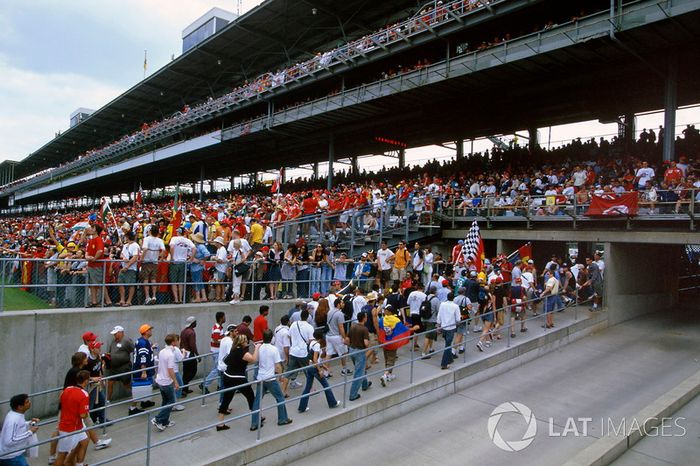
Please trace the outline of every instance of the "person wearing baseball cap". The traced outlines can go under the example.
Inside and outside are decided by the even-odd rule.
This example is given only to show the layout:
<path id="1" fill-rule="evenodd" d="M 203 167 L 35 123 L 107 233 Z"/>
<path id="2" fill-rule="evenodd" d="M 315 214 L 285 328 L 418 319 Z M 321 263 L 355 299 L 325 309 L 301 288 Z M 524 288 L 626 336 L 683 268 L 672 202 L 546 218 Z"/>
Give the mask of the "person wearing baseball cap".
<path id="1" fill-rule="evenodd" d="M 112 400 L 113 387 L 115 383 L 121 383 L 124 387 L 129 398 L 132 393 L 131 384 L 131 375 L 123 373 L 131 371 L 131 361 L 135 346 L 132 340 L 124 336 L 124 328 L 117 324 L 110 332 L 113 338 L 108 347 L 105 357 L 105 365 L 108 370 L 107 375 L 112 376 L 124 374 L 124 375 L 109 379 L 107 385 L 107 397 L 106 402 L 108 403 Z M 136 403 L 133 403 L 129 409 L 129 415 L 137 414 L 143 411 L 136 407 Z"/>
<path id="2" fill-rule="evenodd" d="M 139 328 L 139 332 L 141 336 L 137 341 L 135 347 L 135 357 L 132 371 L 140 370 L 142 371 L 133 373 L 132 387 L 136 390 L 150 392 L 150 388 L 153 384 L 153 378 L 155 374 L 155 367 L 154 348 L 149 339 L 151 338 L 153 326 L 144 322 Z M 146 409 L 155 405 L 154 401 L 148 400 L 141 401 L 141 409 Z"/>
<path id="3" fill-rule="evenodd" d="M 98 336 L 91 331 L 85 331 L 82 335 L 83 344 L 77 350 L 84 353 L 89 356 L 90 353 L 89 348 L 89 344 L 97 340 Z"/>
<path id="4" fill-rule="evenodd" d="M 90 371 L 90 378 L 102 378 L 104 375 L 104 366 L 101 353 L 103 343 L 96 340 L 91 341 L 87 344 L 89 352 L 86 365 L 84 369 Z M 90 416 L 94 424 L 102 424 L 106 422 L 105 412 L 102 408 L 105 404 L 105 395 L 101 381 L 99 387 L 89 392 L 90 410 Z"/>
<path id="5" fill-rule="evenodd" d="M 190 316 L 186 318 L 185 327 L 180 334 L 180 346 L 182 350 L 184 350 L 185 359 L 192 358 L 199 355 L 196 343 L 196 336 L 195 329 L 197 324 L 195 316 Z M 186 394 L 193 392 L 188 386 L 191 380 L 193 380 L 197 372 L 197 359 L 191 359 L 189 360 L 183 361 L 183 372 L 182 370 L 183 385 L 182 392 Z M 209 391 L 200 384 L 200 388 L 205 392 Z"/>

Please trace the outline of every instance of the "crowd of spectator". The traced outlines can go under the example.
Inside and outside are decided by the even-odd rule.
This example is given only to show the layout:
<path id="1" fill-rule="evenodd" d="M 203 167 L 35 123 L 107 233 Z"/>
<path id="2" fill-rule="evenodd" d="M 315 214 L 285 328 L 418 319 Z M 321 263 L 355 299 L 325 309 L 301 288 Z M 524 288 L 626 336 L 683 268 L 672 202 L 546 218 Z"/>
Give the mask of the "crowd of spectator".
<path id="1" fill-rule="evenodd" d="M 634 192 L 640 198 L 640 213 L 687 213 L 693 199 L 700 200 L 700 181 L 696 176 L 695 159 L 684 155 L 666 165 L 657 160 L 659 144 L 642 139 L 629 148 L 621 141 L 577 141 L 551 151 L 513 147 L 440 163 L 435 161 L 409 169 L 385 169 L 373 174 L 338 174 L 338 186 L 329 191 L 318 187 L 321 180 L 285 182 L 283 196 L 256 190 L 205 200 L 183 199 L 180 211 L 185 218 L 174 232 L 172 202 L 146 199 L 145 204 L 116 206 L 104 220 L 91 211 L 46 212 L 42 215 L 0 219 L 4 275 L 9 283 L 20 284 L 58 307 L 171 303 L 310 297 L 317 293 L 327 293 L 333 281 L 345 285 L 354 277 L 367 290 L 380 279 L 378 231 L 385 228 L 431 221 L 433 214 L 509 216 L 527 211 L 532 215 L 561 215 L 575 207 L 583 213 L 592 196 L 614 197 L 625 192 Z M 352 237 L 365 239 L 375 246 L 361 256 L 351 257 L 348 247 Z M 678 146 L 695 152 L 700 136 L 691 126 Z M 436 264 L 450 263 L 450 259 L 424 249 Z"/>

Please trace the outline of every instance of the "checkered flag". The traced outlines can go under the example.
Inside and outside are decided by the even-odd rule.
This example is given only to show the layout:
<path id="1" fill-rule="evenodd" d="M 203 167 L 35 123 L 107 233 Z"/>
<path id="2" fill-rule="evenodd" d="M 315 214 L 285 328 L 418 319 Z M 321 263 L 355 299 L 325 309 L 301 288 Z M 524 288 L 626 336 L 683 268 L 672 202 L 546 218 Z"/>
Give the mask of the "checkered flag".
<path id="1" fill-rule="evenodd" d="M 466 237 L 462 248 L 462 252 L 465 262 L 470 260 L 476 264 L 478 270 L 481 271 L 482 258 L 484 250 L 483 243 L 480 233 L 480 229 L 476 220 L 474 220 Z"/>

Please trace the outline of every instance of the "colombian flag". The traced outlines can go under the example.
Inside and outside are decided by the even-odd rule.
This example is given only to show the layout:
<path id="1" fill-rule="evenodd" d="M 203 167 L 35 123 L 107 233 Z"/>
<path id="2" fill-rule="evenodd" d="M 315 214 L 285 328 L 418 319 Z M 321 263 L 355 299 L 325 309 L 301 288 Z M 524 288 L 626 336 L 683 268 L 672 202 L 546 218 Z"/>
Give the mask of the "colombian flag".
<path id="1" fill-rule="evenodd" d="M 383 347 L 389 350 L 396 350 L 402 346 L 409 343 L 410 339 L 404 337 L 410 336 L 411 332 L 401 321 L 397 316 L 392 315 L 388 315 L 383 318 L 379 319 L 379 332 L 378 337 L 381 344 L 394 341 Z"/>

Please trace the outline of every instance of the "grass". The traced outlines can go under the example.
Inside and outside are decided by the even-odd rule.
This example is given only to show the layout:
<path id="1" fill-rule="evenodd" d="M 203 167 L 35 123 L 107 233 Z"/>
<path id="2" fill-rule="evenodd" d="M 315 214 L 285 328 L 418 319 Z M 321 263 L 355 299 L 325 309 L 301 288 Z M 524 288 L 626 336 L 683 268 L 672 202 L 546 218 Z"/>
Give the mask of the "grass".
<path id="1" fill-rule="evenodd" d="M 49 309 L 49 306 L 47 302 L 30 293 L 17 288 L 4 288 L 4 306 L 3 310 L 8 311 L 30 310 L 43 309 Z"/>

